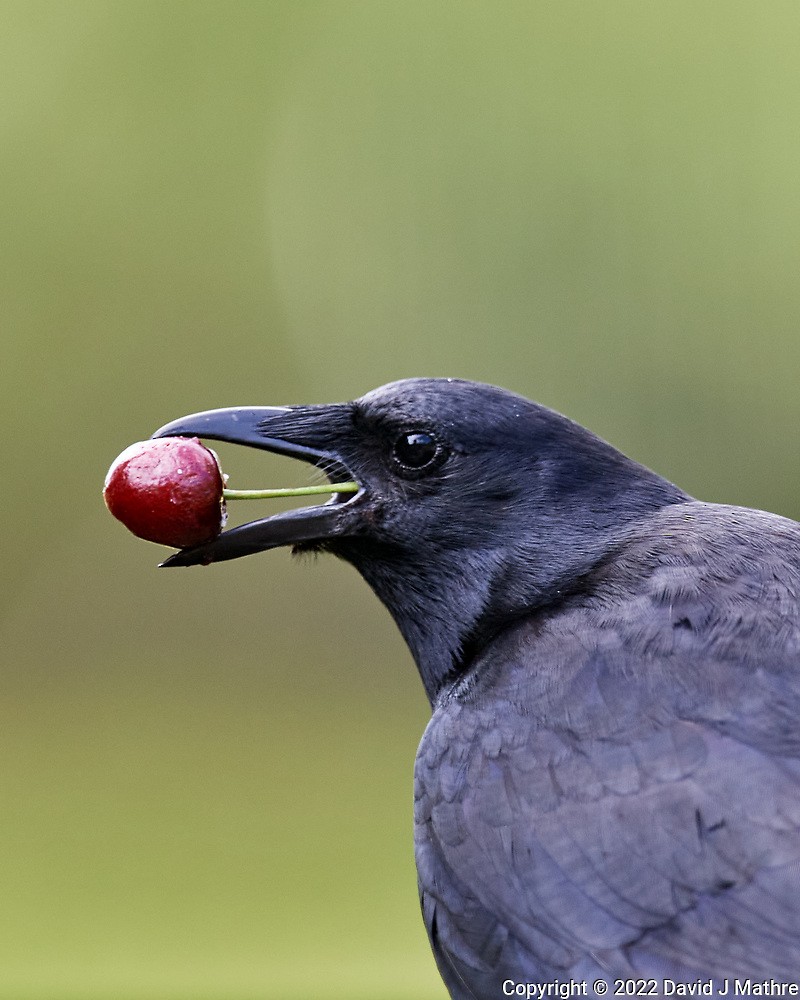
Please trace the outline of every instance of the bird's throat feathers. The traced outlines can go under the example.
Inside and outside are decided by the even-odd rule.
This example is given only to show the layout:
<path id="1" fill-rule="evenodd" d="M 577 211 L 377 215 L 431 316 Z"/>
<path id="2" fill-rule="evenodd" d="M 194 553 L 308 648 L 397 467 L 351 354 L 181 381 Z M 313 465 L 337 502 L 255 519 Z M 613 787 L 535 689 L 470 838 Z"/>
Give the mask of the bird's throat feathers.
<path id="1" fill-rule="evenodd" d="M 428 699 L 433 705 L 444 686 L 457 676 L 465 641 L 490 604 L 492 569 L 478 553 L 458 553 L 459 558 L 440 558 L 416 561 L 404 559 L 401 564 L 390 557 L 361 559 L 357 553 L 348 553 L 348 557 L 392 615 L 416 662 Z"/>
<path id="2" fill-rule="evenodd" d="M 609 543 L 605 538 L 596 548 L 575 546 L 561 565 L 542 565 L 540 553 L 519 542 L 488 549 L 464 549 L 456 551 L 430 551 L 420 559 L 393 557 L 384 553 L 379 558 L 352 550 L 346 555 L 391 613 L 414 658 L 431 706 L 468 667 L 479 651 L 497 633 L 523 617 L 557 605 L 575 589 L 564 584 L 583 577 L 603 558 Z"/>
<path id="3" fill-rule="evenodd" d="M 449 531 L 440 545 L 437 538 L 428 537 L 416 547 L 393 548 L 365 540 L 333 550 L 354 565 L 391 613 L 414 658 L 431 705 L 468 669 L 480 649 L 502 630 L 528 615 L 552 612 L 623 545 L 632 524 L 666 506 L 691 499 L 677 487 L 631 462 L 636 472 L 629 486 L 619 480 L 612 489 L 595 488 L 595 507 L 587 507 L 581 490 L 573 497 L 564 492 L 557 507 L 536 503 L 534 511 L 521 505 L 480 532 L 470 531 L 467 544 L 454 547 Z"/>

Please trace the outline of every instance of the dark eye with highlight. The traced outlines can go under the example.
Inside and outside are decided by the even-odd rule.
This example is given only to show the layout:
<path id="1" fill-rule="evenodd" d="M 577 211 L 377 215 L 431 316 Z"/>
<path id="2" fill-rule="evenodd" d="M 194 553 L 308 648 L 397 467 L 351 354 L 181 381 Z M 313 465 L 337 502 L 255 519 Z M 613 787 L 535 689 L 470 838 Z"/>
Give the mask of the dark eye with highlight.
<path id="1" fill-rule="evenodd" d="M 396 466 L 401 473 L 414 474 L 431 471 L 439 466 L 447 456 L 446 450 L 436 437 L 429 432 L 417 430 L 404 432 L 396 438 L 392 447 L 391 456 Z"/>

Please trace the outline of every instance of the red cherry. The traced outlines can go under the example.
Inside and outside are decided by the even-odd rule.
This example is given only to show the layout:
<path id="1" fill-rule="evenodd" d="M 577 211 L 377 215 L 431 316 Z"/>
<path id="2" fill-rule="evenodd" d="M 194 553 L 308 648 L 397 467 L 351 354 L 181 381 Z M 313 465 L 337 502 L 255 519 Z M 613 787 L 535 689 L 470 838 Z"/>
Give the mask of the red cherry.
<path id="1" fill-rule="evenodd" d="M 105 481 L 104 498 L 109 511 L 138 537 L 179 548 L 201 544 L 217 537 L 225 523 L 224 481 L 217 456 L 196 438 L 173 437 L 139 442 L 132 445 L 120 454 L 110 468 Z"/>

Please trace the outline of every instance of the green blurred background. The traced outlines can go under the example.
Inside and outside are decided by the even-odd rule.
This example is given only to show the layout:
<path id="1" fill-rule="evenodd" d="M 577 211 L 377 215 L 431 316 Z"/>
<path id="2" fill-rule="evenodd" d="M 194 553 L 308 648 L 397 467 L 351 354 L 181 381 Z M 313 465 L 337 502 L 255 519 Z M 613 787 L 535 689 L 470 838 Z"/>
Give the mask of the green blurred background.
<path id="1" fill-rule="evenodd" d="M 199 571 L 157 572 L 161 550 L 133 538 L 105 512 L 99 493 L 107 466 L 122 448 L 172 418 L 208 406 L 345 400 L 393 378 L 422 374 L 463 376 L 500 383 L 568 413 L 702 498 L 762 506 L 800 518 L 797 369 L 800 358 L 800 6 L 782 2 L 348 2 L 1 2 L 0 7 L 0 187 L 3 465 L 7 510 L 3 535 L 0 732 L 0 997 L 18 1000 L 314 998 L 417 1000 L 444 998 L 418 914 L 411 841 L 411 765 L 428 710 L 412 662 L 383 609 L 352 570 L 331 560 L 303 564 L 280 552 Z M 302 485 L 314 477 L 305 465 L 221 448 L 233 486 Z"/>

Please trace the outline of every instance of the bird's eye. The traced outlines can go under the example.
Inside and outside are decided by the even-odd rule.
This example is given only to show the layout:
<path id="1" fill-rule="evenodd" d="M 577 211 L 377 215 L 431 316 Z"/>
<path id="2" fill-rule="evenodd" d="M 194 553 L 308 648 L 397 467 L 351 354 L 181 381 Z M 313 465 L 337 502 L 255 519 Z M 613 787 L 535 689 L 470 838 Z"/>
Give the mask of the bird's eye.
<path id="1" fill-rule="evenodd" d="M 395 440 L 392 449 L 392 457 L 401 472 L 412 473 L 418 473 L 424 471 L 432 471 L 433 467 L 437 467 L 446 456 L 446 452 L 436 437 L 426 431 L 410 431 L 402 434 Z"/>

